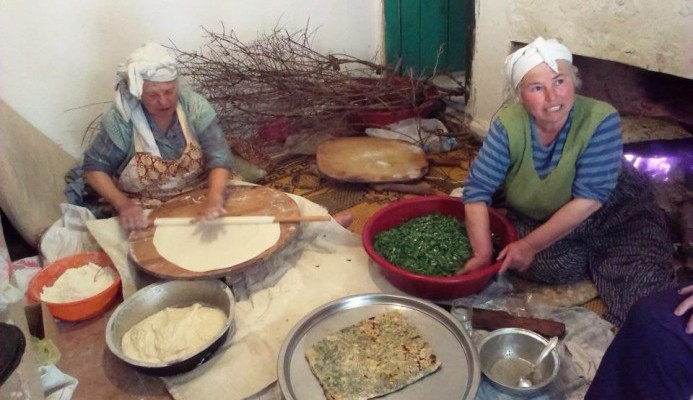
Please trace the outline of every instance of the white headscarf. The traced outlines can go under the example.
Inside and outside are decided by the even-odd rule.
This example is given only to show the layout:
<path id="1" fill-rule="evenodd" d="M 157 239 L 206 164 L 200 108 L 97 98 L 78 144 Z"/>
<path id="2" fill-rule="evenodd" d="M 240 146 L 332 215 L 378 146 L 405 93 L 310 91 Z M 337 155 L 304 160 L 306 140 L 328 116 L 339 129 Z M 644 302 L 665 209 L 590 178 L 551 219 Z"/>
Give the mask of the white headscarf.
<path id="1" fill-rule="evenodd" d="M 116 92 L 116 106 L 125 119 L 129 121 L 133 109 L 139 106 L 144 80 L 159 82 L 168 82 L 177 79 L 178 75 L 176 56 L 169 50 L 158 43 L 146 43 L 134 51 L 127 60 L 118 66 L 115 86 Z"/>
<path id="2" fill-rule="evenodd" d="M 132 120 L 135 134 L 141 138 L 145 151 L 160 158 L 160 152 L 142 109 L 141 100 L 144 80 L 159 82 L 169 82 L 177 79 L 178 74 L 177 67 L 177 60 L 174 54 L 166 48 L 156 43 L 146 43 L 134 51 L 125 62 L 118 65 L 115 87 L 116 92 L 115 103 L 117 109 L 126 122 Z"/>
<path id="3" fill-rule="evenodd" d="M 546 63 L 552 70 L 558 72 L 558 66 L 556 60 L 561 59 L 572 63 L 572 54 L 568 48 L 554 39 L 545 40 L 543 37 L 537 37 L 534 41 L 526 46 L 519 49 L 507 57 L 505 62 L 506 72 L 506 78 L 514 90 L 526 73 L 536 66 L 542 63 Z"/>

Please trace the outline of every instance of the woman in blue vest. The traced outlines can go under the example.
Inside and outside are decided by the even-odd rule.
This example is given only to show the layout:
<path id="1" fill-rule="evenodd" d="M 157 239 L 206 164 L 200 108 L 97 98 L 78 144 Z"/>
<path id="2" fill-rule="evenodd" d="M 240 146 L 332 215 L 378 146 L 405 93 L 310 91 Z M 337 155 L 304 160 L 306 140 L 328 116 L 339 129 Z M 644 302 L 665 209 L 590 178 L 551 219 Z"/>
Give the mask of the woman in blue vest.
<path id="1" fill-rule="evenodd" d="M 673 250 L 663 212 L 657 205 L 648 181 L 623 160 L 619 113 L 609 104 L 575 94 L 579 82 L 570 51 L 556 40 L 539 38 L 508 56 L 505 64 L 507 85 L 517 101 L 501 109 L 492 122 L 489 132 L 464 184 L 463 197 L 468 231 L 474 254 L 459 273 L 475 270 L 492 262 L 493 252 L 487 209 L 502 195 L 508 218 L 516 228 L 520 239 L 501 250 L 497 257 L 503 261 L 500 273 L 511 270 L 526 279 L 549 284 L 565 284 L 590 277 L 608 308 L 606 319 L 618 325 L 622 323 L 631 304 L 644 295 L 674 285 Z"/>
<path id="2" fill-rule="evenodd" d="M 148 43 L 136 49 L 118 69 L 113 106 L 101 117 L 99 132 L 85 153 L 82 165 L 70 172 L 75 181 L 68 184 L 65 193 L 71 203 L 87 207 L 98 217 L 108 217 L 115 213 L 123 229 L 141 229 L 147 226 L 144 209 L 155 207 L 176 196 L 192 190 L 206 188 L 206 197 L 198 218 L 207 220 L 224 214 L 224 189 L 231 173 L 232 154 L 217 120 L 215 111 L 206 99 L 191 90 L 179 86 L 177 60 L 172 52 L 157 43 Z"/>

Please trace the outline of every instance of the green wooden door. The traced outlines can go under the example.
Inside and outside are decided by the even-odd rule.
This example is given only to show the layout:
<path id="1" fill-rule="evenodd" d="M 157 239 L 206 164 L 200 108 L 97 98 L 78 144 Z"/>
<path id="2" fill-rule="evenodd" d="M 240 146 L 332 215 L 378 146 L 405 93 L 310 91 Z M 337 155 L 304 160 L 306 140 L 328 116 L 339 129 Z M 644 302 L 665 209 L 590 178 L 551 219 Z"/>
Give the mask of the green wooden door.
<path id="1" fill-rule="evenodd" d="M 430 76 L 435 70 L 451 72 L 467 70 L 468 55 L 467 55 L 474 4 L 474 0 L 384 0 L 385 11 L 386 63 L 393 68 L 401 57 L 400 74 L 412 73 L 416 76 Z"/>

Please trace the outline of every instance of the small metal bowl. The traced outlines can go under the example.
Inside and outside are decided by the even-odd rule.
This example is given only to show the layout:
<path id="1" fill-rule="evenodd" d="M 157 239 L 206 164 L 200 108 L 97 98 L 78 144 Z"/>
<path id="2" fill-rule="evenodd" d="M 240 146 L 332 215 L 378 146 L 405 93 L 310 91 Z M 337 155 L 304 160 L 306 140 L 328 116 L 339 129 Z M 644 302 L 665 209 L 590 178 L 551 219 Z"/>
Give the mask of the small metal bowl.
<path id="1" fill-rule="evenodd" d="M 537 358 L 549 341 L 533 331 L 519 328 L 502 328 L 491 332 L 481 340 L 478 346 L 480 358 L 481 370 L 494 387 L 507 394 L 522 397 L 537 394 L 547 387 L 558 375 L 560 363 L 557 349 L 553 349 L 537 368 L 532 386 L 527 388 L 518 387 L 516 383 L 522 374 Z"/>
<path id="2" fill-rule="evenodd" d="M 226 340 L 229 335 L 233 336 L 235 329 L 234 309 L 235 305 L 233 294 L 227 285 L 219 280 L 175 280 L 152 284 L 138 291 L 119 305 L 109 318 L 105 332 L 107 345 L 112 353 L 127 364 L 144 373 L 157 376 L 165 376 L 188 372 L 209 359 L 214 353 Z M 211 340 L 208 346 L 193 355 L 163 363 L 149 363 L 133 359 L 125 355 L 121 346 L 123 336 L 135 325 L 144 319 L 168 307 L 186 307 L 198 302 L 204 305 L 214 307 L 224 312 L 227 316 L 225 328 Z"/>

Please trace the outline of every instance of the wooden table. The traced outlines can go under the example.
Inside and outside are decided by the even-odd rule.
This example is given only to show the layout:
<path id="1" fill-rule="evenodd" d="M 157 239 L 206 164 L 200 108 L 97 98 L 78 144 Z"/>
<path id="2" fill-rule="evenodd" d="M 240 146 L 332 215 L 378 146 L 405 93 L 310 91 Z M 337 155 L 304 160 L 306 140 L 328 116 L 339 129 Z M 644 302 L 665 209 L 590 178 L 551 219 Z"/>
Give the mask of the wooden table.
<path id="1" fill-rule="evenodd" d="M 45 311 L 44 319 L 47 331 L 61 353 L 61 358 L 57 365 L 61 371 L 78 379 L 79 383 L 73 395 L 73 400 L 107 399 L 112 400 L 173 399 L 160 378 L 141 373 L 123 362 L 110 352 L 107 346 L 104 333 L 110 316 L 122 299 L 119 295 L 116 303 L 107 312 L 87 321 L 79 322 L 65 322 L 54 319 Z"/>

